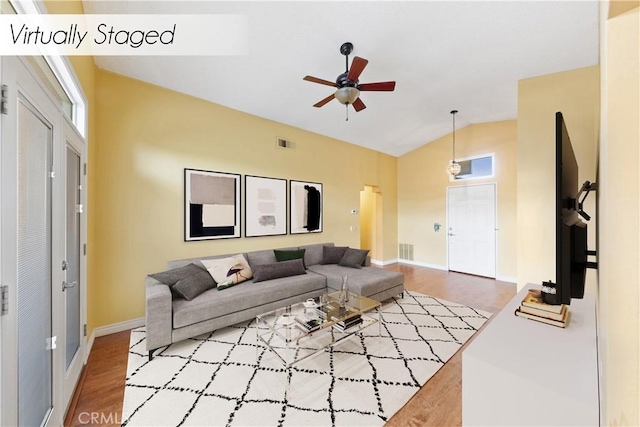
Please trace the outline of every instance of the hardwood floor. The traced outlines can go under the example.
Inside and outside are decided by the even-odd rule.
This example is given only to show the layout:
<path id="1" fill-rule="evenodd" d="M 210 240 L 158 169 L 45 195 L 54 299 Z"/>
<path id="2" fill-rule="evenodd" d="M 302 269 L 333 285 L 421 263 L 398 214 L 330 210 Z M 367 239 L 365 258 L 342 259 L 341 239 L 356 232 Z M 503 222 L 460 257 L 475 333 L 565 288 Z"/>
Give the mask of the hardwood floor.
<path id="1" fill-rule="evenodd" d="M 120 425 L 127 362 L 129 339 L 129 330 L 119 333 L 97 338 L 94 343 L 92 351 L 65 421 L 65 426 L 94 426 Z M 480 277 L 401 264 L 394 264 L 384 268 L 405 273 L 405 288 L 411 290 L 496 313 L 516 294 L 516 285 Z M 412 398 L 409 402 L 388 421 L 387 426 L 458 426 L 462 424 L 462 398 L 461 394 L 462 352 L 458 351 Z"/>
<path id="2" fill-rule="evenodd" d="M 94 343 L 92 350 L 75 393 L 74 398 L 65 419 L 64 426 L 120 426 L 129 345 L 130 330 L 97 338 Z"/>

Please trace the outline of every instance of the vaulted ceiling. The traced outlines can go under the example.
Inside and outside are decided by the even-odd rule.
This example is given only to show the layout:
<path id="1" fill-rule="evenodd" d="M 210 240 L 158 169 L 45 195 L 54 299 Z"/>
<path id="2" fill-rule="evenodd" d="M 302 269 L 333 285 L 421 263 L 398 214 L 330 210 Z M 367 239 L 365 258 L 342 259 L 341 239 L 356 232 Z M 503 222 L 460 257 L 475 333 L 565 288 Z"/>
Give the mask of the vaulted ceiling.
<path id="1" fill-rule="evenodd" d="M 451 132 L 451 109 L 460 110 L 456 118 L 458 128 L 474 123 L 513 119 L 517 117 L 517 82 L 521 79 L 598 64 L 598 1 L 384 1 L 380 2 L 236 1 L 152 1 L 145 2 L 84 0 L 85 13 L 213 14 L 230 13 L 246 15 L 249 21 L 249 54 L 241 56 L 178 57 L 95 57 L 99 67 L 252 114 L 393 155 L 399 156 Z M 333 101 L 321 108 L 314 108 L 313 104 L 331 94 L 333 88 L 301 80 L 306 74 L 333 81 L 346 67 L 338 48 L 347 40 L 355 45 L 353 55 L 368 59 L 369 63 L 360 77 L 361 82 L 396 80 L 395 92 L 365 92 L 360 95 L 367 108 L 357 114 L 352 108 L 345 122 L 345 106 Z"/>

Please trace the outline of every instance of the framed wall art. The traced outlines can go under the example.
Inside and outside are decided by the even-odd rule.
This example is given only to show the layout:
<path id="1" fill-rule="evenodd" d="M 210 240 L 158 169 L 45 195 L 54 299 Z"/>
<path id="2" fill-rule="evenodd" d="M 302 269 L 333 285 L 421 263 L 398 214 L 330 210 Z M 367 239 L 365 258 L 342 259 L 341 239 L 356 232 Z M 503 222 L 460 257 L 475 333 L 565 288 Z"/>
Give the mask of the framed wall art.
<path id="1" fill-rule="evenodd" d="M 284 235 L 287 233 L 286 197 L 286 179 L 273 178 L 245 175 L 245 236 L 250 237 Z"/>
<path id="2" fill-rule="evenodd" d="M 189 169 L 185 169 L 185 191 L 184 195 L 185 211 L 185 241 L 237 238 L 241 237 L 240 217 L 241 201 L 241 176 L 237 174 Z"/>
<path id="3" fill-rule="evenodd" d="M 322 183 L 319 183 L 290 180 L 290 234 L 298 234 L 314 232 L 322 232 L 323 220 Z"/>

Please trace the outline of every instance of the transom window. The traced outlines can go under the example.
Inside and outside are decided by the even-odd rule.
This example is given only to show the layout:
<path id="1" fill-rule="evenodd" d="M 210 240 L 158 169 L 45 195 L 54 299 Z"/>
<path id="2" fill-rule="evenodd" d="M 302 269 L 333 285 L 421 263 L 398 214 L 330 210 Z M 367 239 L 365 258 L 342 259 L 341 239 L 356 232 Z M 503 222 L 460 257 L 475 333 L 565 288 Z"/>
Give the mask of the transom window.
<path id="1" fill-rule="evenodd" d="M 494 154 L 486 155 L 457 160 L 461 167 L 460 173 L 454 177 L 449 178 L 453 181 L 475 179 L 492 177 L 494 174 Z"/>
<path id="2" fill-rule="evenodd" d="M 75 72 L 68 58 L 60 56 L 35 56 L 24 58 L 38 76 L 40 80 L 54 97 L 63 112 L 70 120 L 82 136 L 86 138 L 87 134 L 87 101 Z M 44 4 L 36 0 L 0 0 L 0 14 L 36 14 L 47 13 Z"/>

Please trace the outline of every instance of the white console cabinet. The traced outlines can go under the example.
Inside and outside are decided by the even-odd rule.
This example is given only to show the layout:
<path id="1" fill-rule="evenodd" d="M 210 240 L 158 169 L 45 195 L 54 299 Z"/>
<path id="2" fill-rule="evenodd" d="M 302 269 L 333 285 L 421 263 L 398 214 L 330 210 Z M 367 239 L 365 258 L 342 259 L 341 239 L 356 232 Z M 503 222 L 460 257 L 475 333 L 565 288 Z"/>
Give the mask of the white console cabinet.
<path id="1" fill-rule="evenodd" d="M 541 288 L 535 285 L 526 285 L 487 326 L 462 353 L 462 416 L 463 426 L 599 426 L 599 399 L 595 298 L 587 293 L 583 299 L 573 299 L 569 307 L 570 315 L 568 328 L 561 328 L 515 316 L 514 312 L 530 288 Z"/>

